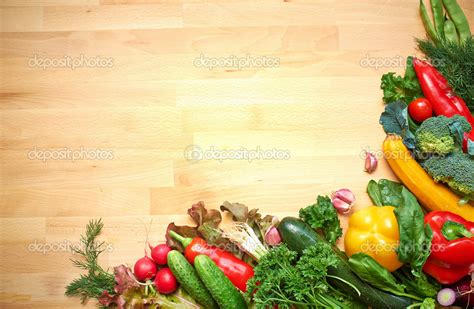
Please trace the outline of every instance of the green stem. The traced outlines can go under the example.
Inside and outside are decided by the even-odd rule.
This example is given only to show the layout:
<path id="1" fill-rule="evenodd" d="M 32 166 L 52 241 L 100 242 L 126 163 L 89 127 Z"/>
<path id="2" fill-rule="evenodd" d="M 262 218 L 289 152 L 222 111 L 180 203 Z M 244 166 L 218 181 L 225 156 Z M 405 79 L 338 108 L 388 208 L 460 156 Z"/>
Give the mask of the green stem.
<path id="1" fill-rule="evenodd" d="M 191 243 L 193 239 L 191 238 L 186 238 L 175 232 L 171 230 L 170 229 L 169 234 L 173 239 L 174 239 L 182 244 L 185 249 Z"/>

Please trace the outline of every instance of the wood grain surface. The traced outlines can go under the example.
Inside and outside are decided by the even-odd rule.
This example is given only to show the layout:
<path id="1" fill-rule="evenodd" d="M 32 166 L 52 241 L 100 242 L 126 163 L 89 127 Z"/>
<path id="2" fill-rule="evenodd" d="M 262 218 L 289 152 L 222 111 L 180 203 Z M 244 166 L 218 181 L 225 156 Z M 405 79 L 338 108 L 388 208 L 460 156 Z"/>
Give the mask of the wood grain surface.
<path id="1" fill-rule="evenodd" d="M 370 204 L 364 188 L 370 179 L 394 178 L 383 159 L 374 175 L 364 174 L 361 154 L 364 149 L 380 150 L 384 134 L 377 121 L 382 110 L 380 76 L 387 71 L 402 72 L 405 57 L 416 53 L 413 38 L 425 36 L 418 12 L 418 0 L 367 0 L 263 1 L 229 0 L 0 0 L 0 114 L 1 141 L 0 146 L 0 308 L 81 308 L 79 299 L 64 297 L 64 287 L 80 273 L 70 264 L 70 246 L 76 244 L 89 219 L 102 217 L 105 224 L 103 239 L 111 246 L 102 259 L 103 266 L 131 263 L 143 255 L 146 225 L 152 220 L 150 239 L 155 243 L 161 242 L 168 222 L 187 223 L 186 210 L 193 202 L 204 201 L 208 207 L 217 208 L 224 201 L 239 202 L 275 215 L 296 214 L 298 209 L 313 202 L 317 196 L 346 186 L 357 194 L 357 209 Z M 191 157 L 200 150 L 202 155 L 212 150 L 223 156 L 239 150 L 287 153 L 284 159 L 273 156 L 246 160 Z M 222 66 L 210 68 L 205 65 L 221 59 L 239 59 L 243 67 Z M 462 0 L 461 5 L 474 25 L 474 1 Z M 79 156 L 73 161 L 65 157 L 67 152 Z"/>

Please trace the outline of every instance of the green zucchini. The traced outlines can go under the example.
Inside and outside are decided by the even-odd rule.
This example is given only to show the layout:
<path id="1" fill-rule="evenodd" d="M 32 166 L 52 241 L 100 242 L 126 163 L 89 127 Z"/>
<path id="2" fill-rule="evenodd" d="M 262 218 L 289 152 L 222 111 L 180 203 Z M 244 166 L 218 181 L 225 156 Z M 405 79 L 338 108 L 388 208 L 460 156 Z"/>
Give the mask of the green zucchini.
<path id="1" fill-rule="evenodd" d="M 209 257 L 205 255 L 199 255 L 195 258 L 194 265 L 198 275 L 213 297 L 221 309 L 246 309 L 247 305 L 242 295 L 232 283 Z"/>
<path id="2" fill-rule="evenodd" d="M 351 269 L 348 263 L 347 258 L 344 253 L 340 251 L 337 247 L 333 246 L 333 249 L 340 259 L 341 262 L 336 266 L 328 269 L 328 274 L 346 281 L 357 288 L 360 294 L 351 286 L 344 282 L 334 278 L 328 277 L 327 280 L 331 285 L 342 292 L 347 294 L 359 301 L 376 309 L 382 309 L 386 308 L 395 309 L 403 309 L 413 304 L 413 300 L 404 297 L 393 295 L 375 288 L 360 279 Z M 319 242 L 327 242 L 324 238 L 313 230 L 310 226 L 298 218 L 286 217 L 279 224 L 278 229 L 281 235 L 283 242 L 292 250 L 301 254 L 305 248 L 312 246 Z"/>
<path id="3" fill-rule="evenodd" d="M 199 278 L 194 268 L 179 251 L 173 250 L 168 253 L 167 258 L 167 262 L 169 267 L 179 283 L 183 289 L 201 305 L 207 309 L 217 309 L 218 307 L 216 303 L 211 295 L 202 282 Z"/>

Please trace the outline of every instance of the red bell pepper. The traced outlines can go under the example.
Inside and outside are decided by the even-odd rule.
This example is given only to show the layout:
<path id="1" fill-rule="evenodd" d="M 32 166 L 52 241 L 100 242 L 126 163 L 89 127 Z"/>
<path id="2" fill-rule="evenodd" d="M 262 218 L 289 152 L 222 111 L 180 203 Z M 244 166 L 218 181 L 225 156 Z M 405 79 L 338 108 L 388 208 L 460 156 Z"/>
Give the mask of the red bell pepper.
<path id="1" fill-rule="evenodd" d="M 447 117 L 451 117 L 455 115 L 460 115 L 465 117 L 467 121 L 471 124 L 472 128 L 471 132 L 464 134 L 463 149 L 467 151 L 468 140 L 474 141 L 474 118 L 463 99 L 455 95 L 452 88 L 449 85 L 447 81 L 440 72 L 427 62 L 414 58 L 413 61 L 414 68 L 421 86 L 423 93 L 432 105 L 435 115 L 439 116 L 442 115 Z"/>
<path id="2" fill-rule="evenodd" d="M 247 283 L 254 275 L 254 271 L 252 267 L 229 252 L 208 244 L 205 240 L 199 237 L 191 238 L 185 238 L 173 231 L 169 231 L 171 237 L 172 237 L 181 243 L 185 249 L 184 254 L 187 260 L 193 265 L 195 257 L 202 254 L 209 256 L 237 288 L 245 292 L 247 288 Z"/>
<path id="3" fill-rule="evenodd" d="M 474 222 L 466 220 L 460 216 L 446 211 L 434 211 L 427 214 L 424 219 L 425 223 L 429 225 L 433 232 L 433 236 L 430 255 L 422 270 L 443 284 L 452 284 L 474 271 Z M 450 230 L 449 226 L 455 226 Z M 456 236 L 457 231 L 461 233 Z M 445 238 L 449 236 L 451 240 Z"/>

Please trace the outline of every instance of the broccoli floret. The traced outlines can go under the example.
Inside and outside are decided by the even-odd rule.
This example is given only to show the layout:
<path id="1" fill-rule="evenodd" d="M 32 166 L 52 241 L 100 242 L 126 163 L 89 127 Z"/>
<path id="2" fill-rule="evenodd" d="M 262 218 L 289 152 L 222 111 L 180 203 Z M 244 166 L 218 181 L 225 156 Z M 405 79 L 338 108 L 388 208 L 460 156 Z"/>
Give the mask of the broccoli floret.
<path id="1" fill-rule="evenodd" d="M 457 123 L 462 132 L 460 133 L 468 132 L 471 130 L 471 126 L 465 118 L 459 115 L 455 115 L 454 117 L 448 118 L 444 116 L 432 117 L 424 121 L 417 130 L 415 135 L 416 139 L 416 147 L 423 153 L 444 155 L 453 152 L 456 146 L 455 134 L 452 130 L 453 125 Z"/>
<path id="2" fill-rule="evenodd" d="M 467 154 L 460 152 L 454 152 L 446 156 L 434 156 L 425 161 L 423 165 L 426 170 L 436 182 L 443 182 L 450 186 L 455 192 L 472 200 L 474 200 L 474 160 Z"/>

